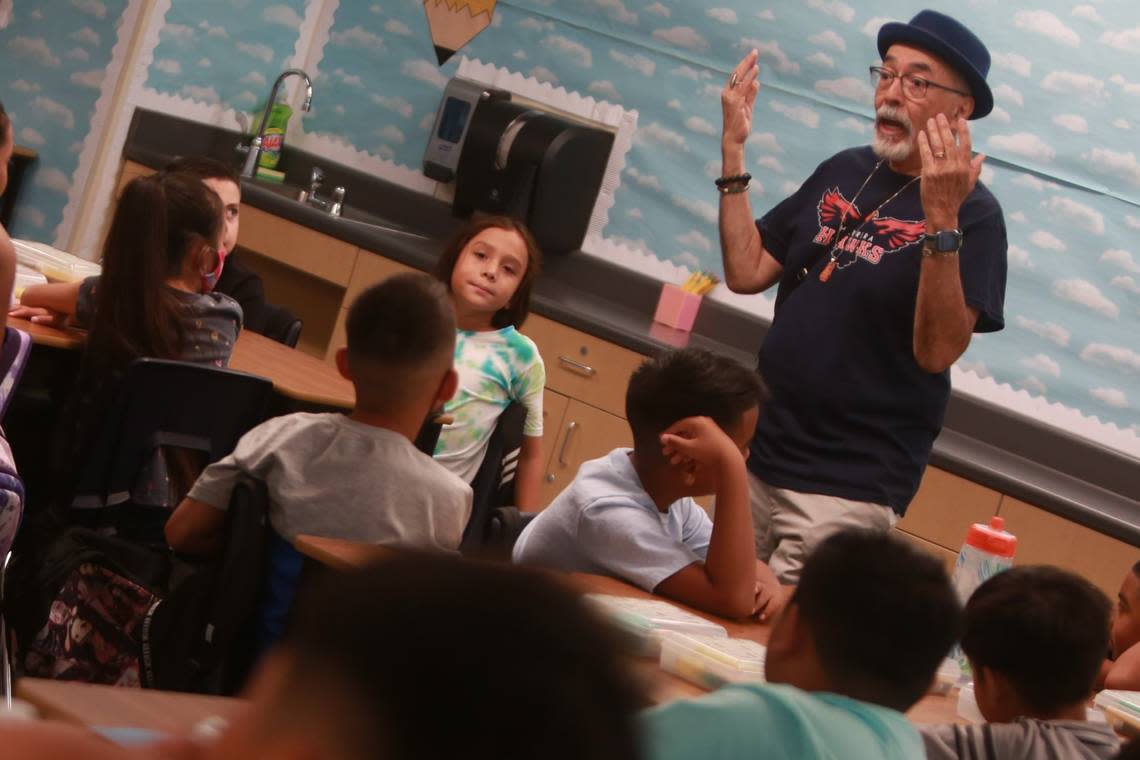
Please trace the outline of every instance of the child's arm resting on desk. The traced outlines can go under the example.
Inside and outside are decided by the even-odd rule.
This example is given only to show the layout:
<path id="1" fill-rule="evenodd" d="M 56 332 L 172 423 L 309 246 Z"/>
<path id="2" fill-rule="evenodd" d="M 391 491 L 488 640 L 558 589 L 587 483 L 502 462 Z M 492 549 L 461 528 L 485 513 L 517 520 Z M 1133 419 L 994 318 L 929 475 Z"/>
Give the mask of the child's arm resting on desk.
<path id="1" fill-rule="evenodd" d="M 22 293 L 19 305 L 12 308 L 9 312 L 10 316 L 24 318 L 34 322 L 61 324 L 76 313 L 81 283 L 53 283 L 29 286 Z"/>
<path id="2" fill-rule="evenodd" d="M 204 502 L 186 496 L 167 521 L 164 530 L 166 539 L 171 548 L 178 552 L 191 555 L 204 555 L 214 553 L 219 546 L 224 528 L 225 512 Z"/>
<path id="3" fill-rule="evenodd" d="M 715 474 L 717 509 L 705 561 L 689 565 L 660 583 L 655 592 L 704 610 L 728 617 L 741 618 L 757 612 L 757 579 L 752 519 L 744 457 L 736 445 L 716 423 L 707 417 L 693 417 L 676 422 L 661 437 L 664 452 L 674 466 L 693 469 L 710 469 Z"/>
<path id="4" fill-rule="evenodd" d="M 1104 676 L 1104 688 L 1120 690 L 1140 690 L 1140 644 L 1135 644 L 1127 649 L 1114 660 L 1106 663 L 1106 669 L 1102 671 Z"/>

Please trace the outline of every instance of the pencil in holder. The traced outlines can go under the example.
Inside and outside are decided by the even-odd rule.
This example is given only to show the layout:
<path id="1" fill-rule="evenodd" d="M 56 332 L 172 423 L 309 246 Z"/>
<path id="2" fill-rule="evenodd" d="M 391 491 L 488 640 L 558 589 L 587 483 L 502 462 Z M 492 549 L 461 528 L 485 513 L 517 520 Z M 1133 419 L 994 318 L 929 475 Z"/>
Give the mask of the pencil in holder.
<path id="1" fill-rule="evenodd" d="M 654 318 L 655 321 L 683 331 L 691 331 L 702 300 L 702 296 L 684 290 L 676 285 L 664 283 Z"/>

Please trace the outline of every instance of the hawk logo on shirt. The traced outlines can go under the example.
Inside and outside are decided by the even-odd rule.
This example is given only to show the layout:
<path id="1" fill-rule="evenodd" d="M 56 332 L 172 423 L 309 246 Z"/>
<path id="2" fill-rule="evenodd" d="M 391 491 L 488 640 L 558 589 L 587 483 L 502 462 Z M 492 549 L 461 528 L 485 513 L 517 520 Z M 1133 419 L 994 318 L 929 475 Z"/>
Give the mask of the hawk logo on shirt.
<path id="1" fill-rule="evenodd" d="M 864 214 L 835 187 L 824 192 L 817 207 L 817 213 L 820 230 L 812 242 L 831 248 L 833 244 L 836 252 L 852 254 L 847 257 L 841 255 L 838 260 L 841 268 L 848 266 L 859 257 L 873 264 L 878 264 L 885 254 L 893 253 L 922 240 L 926 229 L 926 220 L 911 221 L 879 215 L 879 209 Z M 842 224 L 843 235 L 838 241 L 834 240 Z"/>

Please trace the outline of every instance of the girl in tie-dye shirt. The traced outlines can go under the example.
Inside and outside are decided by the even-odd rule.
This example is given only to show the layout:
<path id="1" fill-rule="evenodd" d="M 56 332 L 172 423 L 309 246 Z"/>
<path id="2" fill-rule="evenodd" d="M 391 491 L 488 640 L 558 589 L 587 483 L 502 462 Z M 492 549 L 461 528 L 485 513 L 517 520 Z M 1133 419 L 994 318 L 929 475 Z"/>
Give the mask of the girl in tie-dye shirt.
<path id="1" fill-rule="evenodd" d="M 534 342 L 517 331 L 529 312 L 529 295 L 540 264 L 541 252 L 525 225 L 508 217 L 484 217 L 466 227 L 441 256 L 438 275 L 449 287 L 456 313 L 458 330 L 454 362 L 459 378 L 459 389 L 443 410 L 455 419 L 443 428 L 435 452 L 436 460 L 470 483 L 484 458 L 491 435 L 503 410 L 513 401 L 527 407 L 524 434 L 515 481 L 515 507 L 538 509 L 541 477 L 542 407 L 546 371 Z"/>

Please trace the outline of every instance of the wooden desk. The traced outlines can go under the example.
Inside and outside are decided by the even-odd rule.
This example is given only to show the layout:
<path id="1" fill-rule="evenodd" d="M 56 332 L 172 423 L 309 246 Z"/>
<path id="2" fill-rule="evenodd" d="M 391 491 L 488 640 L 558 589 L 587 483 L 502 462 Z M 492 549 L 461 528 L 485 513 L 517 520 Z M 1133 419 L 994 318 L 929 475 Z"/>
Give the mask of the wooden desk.
<path id="1" fill-rule="evenodd" d="M 391 552 L 390 548 L 349 541 L 301 535 L 296 538 L 294 545 L 302 554 L 334 569 L 343 570 L 356 569 L 378 560 Z M 635 662 L 633 670 L 635 676 L 641 678 L 651 699 L 658 704 L 681 698 L 698 696 L 707 692 L 699 687 L 662 670 L 653 661 L 641 659 Z M 573 588 L 583 593 L 595 593 L 642 598 L 660 598 L 617 579 L 582 573 L 575 573 L 564 577 Z M 917 723 L 933 723 L 966 722 L 958 718 L 956 708 L 957 693 L 949 695 L 927 695 L 908 712 L 908 718 Z M 756 622 L 723 619 L 676 602 L 671 603 L 725 627 L 730 637 L 747 639 L 766 645 L 770 631 L 770 625 Z"/>
<path id="2" fill-rule="evenodd" d="M 334 367 L 313 357 L 248 330 L 243 330 L 239 335 L 229 364 L 230 368 L 269 378 L 278 393 L 296 401 L 351 410 L 355 402 L 355 394 L 351 383 L 342 377 Z M 79 349 L 86 340 L 86 332 L 72 328 L 62 329 L 9 317 L 8 324 L 29 333 L 36 344 L 65 349 Z"/>
<path id="3" fill-rule="evenodd" d="M 132 727 L 167 733 L 185 733 L 203 720 L 215 716 L 230 719 L 246 704 L 242 699 L 120 687 L 115 687 L 45 679 L 21 678 L 15 685 L 15 696 L 32 704 L 38 709 L 42 717 L 87 727 Z"/>
<path id="4" fill-rule="evenodd" d="M 305 556 L 335 570 L 347 571 L 361 568 L 392 555 L 395 550 L 390 547 L 345 540 L 301 534 L 295 537 L 293 544 L 295 549 Z"/>

